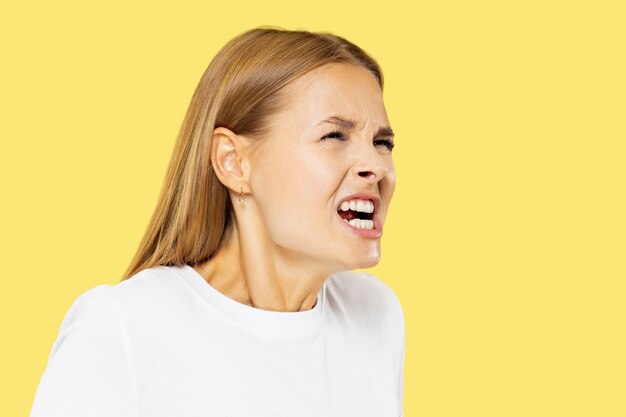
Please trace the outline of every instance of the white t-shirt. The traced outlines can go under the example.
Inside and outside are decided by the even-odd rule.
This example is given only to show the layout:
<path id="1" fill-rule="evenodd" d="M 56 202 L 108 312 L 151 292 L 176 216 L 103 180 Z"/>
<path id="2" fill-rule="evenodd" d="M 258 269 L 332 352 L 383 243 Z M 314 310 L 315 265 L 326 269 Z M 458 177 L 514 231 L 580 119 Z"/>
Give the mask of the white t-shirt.
<path id="1" fill-rule="evenodd" d="M 321 289 L 313 309 L 300 312 L 277 312 L 255 308 L 238 302 L 218 291 L 189 265 L 150 267 L 115 285 L 102 284 L 81 294 L 70 307 L 62 323 L 34 398 L 31 417 L 332 417 L 397 417 L 403 415 L 404 319 L 401 305 L 394 291 L 374 275 L 362 272 L 346 271 L 331 275 Z"/>

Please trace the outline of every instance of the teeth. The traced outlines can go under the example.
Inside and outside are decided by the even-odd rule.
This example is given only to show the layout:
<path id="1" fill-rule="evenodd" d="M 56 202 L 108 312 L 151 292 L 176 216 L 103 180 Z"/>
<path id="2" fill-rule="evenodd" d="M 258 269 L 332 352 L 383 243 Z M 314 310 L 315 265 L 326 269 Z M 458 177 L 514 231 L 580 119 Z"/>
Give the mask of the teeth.
<path id="1" fill-rule="evenodd" d="M 365 229 L 369 229 L 369 230 L 373 229 L 373 220 L 353 219 L 349 221 L 348 221 L 344 219 L 344 221 L 348 222 L 351 225 L 356 228 Z"/>
<path id="2" fill-rule="evenodd" d="M 352 200 L 350 201 L 345 201 L 341 204 L 340 208 L 342 211 L 346 211 L 350 210 L 368 213 L 373 213 L 374 209 L 374 204 L 372 201 L 360 200 Z"/>

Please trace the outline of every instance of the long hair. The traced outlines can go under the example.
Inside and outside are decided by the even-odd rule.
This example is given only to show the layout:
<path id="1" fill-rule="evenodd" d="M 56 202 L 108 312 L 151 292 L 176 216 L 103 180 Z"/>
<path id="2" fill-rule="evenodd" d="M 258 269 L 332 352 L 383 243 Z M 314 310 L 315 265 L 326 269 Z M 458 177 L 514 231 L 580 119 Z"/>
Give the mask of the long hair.
<path id="1" fill-rule="evenodd" d="M 382 91 L 383 87 L 383 75 L 379 64 L 362 49 L 342 37 L 326 32 L 311 32 L 303 30 L 286 30 L 274 27 L 260 26 L 240 34 L 224 45 L 209 64 L 196 88 L 178 135 L 156 207 L 137 251 L 121 281 L 129 278 L 143 269 L 161 265 L 199 264 L 210 258 L 229 237 L 234 212 L 227 188 L 221 183 L 212 168 L 210 157 L 210 148 L 213 132 L 216 127 L 226 127 L 235 133 L 260 140 L 268 132 L 267 119 L 284 107 L 285 99 L 280 90 L 294 79 L 313 69 L 329 63 L 348 63 L 362 66 L 375 75 Z"/>

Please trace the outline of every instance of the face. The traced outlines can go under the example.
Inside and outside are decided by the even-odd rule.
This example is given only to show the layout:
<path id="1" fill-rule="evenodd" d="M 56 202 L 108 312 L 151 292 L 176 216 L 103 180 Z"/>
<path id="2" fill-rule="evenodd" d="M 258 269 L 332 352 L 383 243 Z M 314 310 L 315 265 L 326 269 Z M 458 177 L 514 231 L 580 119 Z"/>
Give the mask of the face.
<path id="1" fill-rule="evenodd" d="M 377 79 L 367 70 L 359 66 L 333 63 L 317 68 L 296 79 L 285 88 L 288 96 L 286 109 L 270 118 L 270 133 L 250 156 L 250 189 L 270 244 L 277 245 L 284 253 L 324 265 L 329 272 L 372 267 L 381 259 L 380 238 L 385 218 L 395 187 L 395 170 L 389 144 L 393 142 L 393 134 L 383 128 L 390 127 Z M 339 204 L 354 193 L 365 193 L 363 200 L 377 199 L 374 215 L 375 230 L 364 230 L 348 225 L 338 213 Z M 325 121 L 333 116 L 354 121 L 356 125 L 352 128 Z"/>

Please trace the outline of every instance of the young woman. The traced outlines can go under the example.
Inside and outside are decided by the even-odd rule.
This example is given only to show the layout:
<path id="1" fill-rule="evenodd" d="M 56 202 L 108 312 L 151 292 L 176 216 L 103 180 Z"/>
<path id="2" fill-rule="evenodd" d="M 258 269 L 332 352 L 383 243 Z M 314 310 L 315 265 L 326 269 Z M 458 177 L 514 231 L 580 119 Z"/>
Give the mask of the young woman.
<path id="1" fill-rule="evenodd" d="M 31 417 L 117 417 L 318 416 L 403 416 L 404 317 L 398 298 L 388 286 L 372 274 L 352 270 L 375 266 L 380 260 L 383 225 L 394 190 L 393 135 L 383 101 L 383 76 L 378 63 L 350 41 L 332 34 L 261 27 L 247 31 L 228 42 L 212 60 L 195 91 L 176 144 L 157 207 L 137 253 L 120 284 L 102 284 L 80 295 L 68 310 L 35 395 Z"/>

